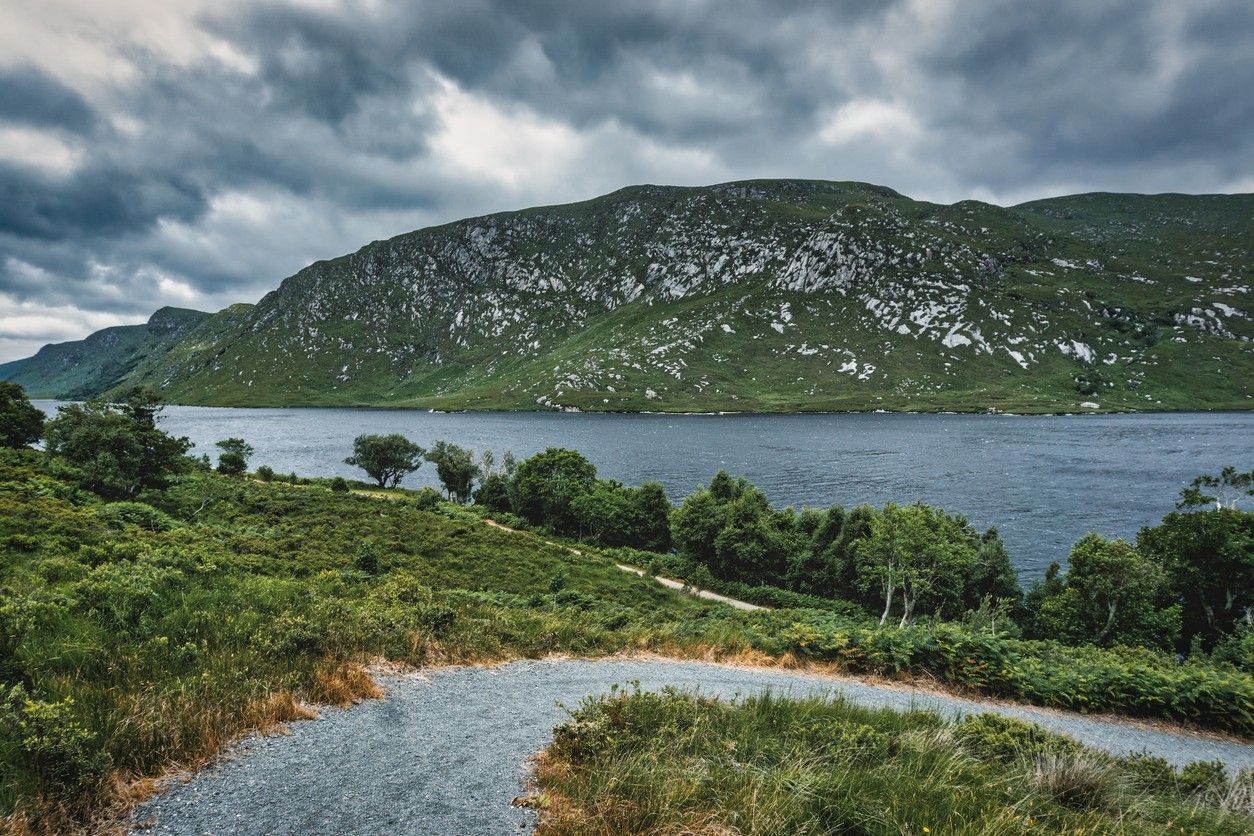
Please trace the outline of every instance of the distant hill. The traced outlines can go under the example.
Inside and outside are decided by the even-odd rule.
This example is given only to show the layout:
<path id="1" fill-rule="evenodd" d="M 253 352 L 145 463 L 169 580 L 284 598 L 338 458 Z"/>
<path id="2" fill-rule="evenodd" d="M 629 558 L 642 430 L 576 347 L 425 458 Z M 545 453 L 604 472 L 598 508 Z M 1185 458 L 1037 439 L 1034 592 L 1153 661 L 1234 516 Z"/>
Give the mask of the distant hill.
<path id="1" fill-rule="evenodd" d="M 110 327 L 94 333 L 83 340 L 46 345 L 34 356 L 0 365 L 0 378 L 21 383 L 31 396 L 76 399 L 99 393 L 123 385 L 143 359 L 165 355 L 181 338 L 211 315 L 199 311 L 167 307 L 157 310 L 145 324 Z"/>
<path id="2" fill-rule="evenodd" d="M 466 408 L 698 411 L 872 409 L 1050 411 L 1247 408 L 1254 406 L 1254 326 L 1250 314 L 1254 196 L 1089 194 L 1035 201 L 1007 209 L 970 200 L 947 206 L 914 201 L 886 188 L 858 183 L 781 180 L 740 182 L 699 188 L 637 186 L 581 203 L 484 216 L 412 232 L 303 269 L 253 306 L 233 306 L 144 351 L 106 375 L 83 366 L 90 358 L 21 369 L 35 392 L 102 389 L 138 381 L 159 388 L 177 402 L 234 405 L 387 405 Z"/>

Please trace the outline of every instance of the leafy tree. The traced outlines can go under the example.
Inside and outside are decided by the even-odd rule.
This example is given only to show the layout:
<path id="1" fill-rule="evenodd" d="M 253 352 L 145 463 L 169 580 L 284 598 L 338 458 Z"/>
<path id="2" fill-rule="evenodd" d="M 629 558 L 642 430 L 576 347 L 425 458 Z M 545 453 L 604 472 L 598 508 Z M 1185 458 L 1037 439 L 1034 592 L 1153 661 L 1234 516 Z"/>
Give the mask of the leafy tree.
<path id="1" fill-rule="evenodd" d="M 218 471 L 227 475 L 240 475 L 247 471 L 248 459 L 254 454 L 254 448 L 242 438 L 227 438 L 217 442 L 216 446 L 223 451 L 219 456 Z"/>
<path id="2" fill-rule="evenodd" d="M 1159 565 L 1122 540 L 1111 541 L 1091 533 L 1076 543 L 1069 556 L 1069 571 L 1060 579 L 1055 566 L 1047 573 L 1046 582 L 1029 596 L 1035 610 L 1031 614 L 1031 630 L 1040 637 L 1053 638 L 1072 643 L 1091 643 L 1099 645 L 1130 644 L 1167 648 L 1172 646 L 1180 632 L 1180 607 L 1173 603 L 1167 576 Z"/>
<path id="3" fill-rule="evenodd" d="M 480 464 L 475 462 L 473 452 L 445 441 L 438 441 L 426 454 L 426 459 L 436 465 L 437 475 L 445 489 L 449 499 L 463 504 L 471 498 L 474 482 L 483 472 Z M 486 462 L 491 465 L 490 457 Z"/>
<path id="4" fill-rule="evenodd" d="M 633 513 L 635 525 L 635 547 L 646 550 L 665 552 L 671 549 L 669 518 L 672 507 L 663 487 L 659 482 L 650 481 L 642 484 L 634 493 L 633 498 L 634 502 Z"/>
<path id="5" fill-rule="evenodd" d="M 636 489 L 625 487 L 618 482 L 598 480 L 587 490 L 572 501 L 571 509 L 577 521 L 580 536 L 610 546 L 624 546 L 653 551 L 667 551 L 670 545 L 669 520 L 670 505 L 660 484 L 649 482 Z"/>
<path id="6" fill-rule="evenodd" d="M 23 388 L 18 384 L 6 381 L 0 381 L 0 447 L 13 448 L 26 447 L 42 438 L 44 430 L 44 413 L 32 405 Z"/>
<path id="7" fill-rule="evenodd" d="M 258 479 L 263 482 L 271 482 L 274 478 L 274 472 L 272 468 L 266 465 L 258 466 L 256 473 Z"/>
<path id="8" fill-rule="evenodd" d="M 157 427 L 162 404 L 153 393 L 137 388 L 126 393 L 121 402 L 113 403 L 101 398 L 59 407 L 57 418 L 49 422 L 46 430 L 47 448 L 54 458 L 54 466 L 86 487 L 107 497 L 120 498 L 133 496 L 145 488 L 162 488 L 168 485 L 169 477 L 186 467 L 185 455 L 192 445 L 188 439 L 171 437 Z"/>
<path id="9" fill-rule="evenodd" d="M 1177 505 L 1180 510 L 1196 508 L 1214 504 L 1216 510 L 1229 509 L 1238 509 L 1242 503 L 1248 503 L 1254 495 L 1254 471 L 1243 473 L 1237 471 L 1234 466 L 1224 467 L 1219 475 L 1204 475 L 1196 477 L 1191 484 L 1181 492 L 1181 498 Z"/>
<path id="10" fill-rule="evenodd" d="M 671 538 L 680 553 L 708 567 L 716 577 L 756 584 L 768 583 L 778 585 L 785 581 L 791 555 L 800 547 L 801 541 L 792 512 L 774 512 L 764 494 L 745 479 L 735 479 L 721 470 L 712 480 L 710 486 L 692 493 L 671 516 Z"/>
<path id="11" fill-rule="evenodd" d="M 964 598 L 967 609 L 978 609 L 986 599 L 996 602 L 1008 600 L 1017 604 L 1021 602 L 1023 592 L 1004 542 L 995 528 L 990 528 L 981 536 L 975 552 L 973 564 L 966 578 Z"/>
<path id="12" fill-rule="evenodd" d="M 402 435 L 394 433 L 385 435 L 379 434 L 361 434 L 354 440 L 353 455 L 345 459 L 345 463 L 361 468 L 382 488 L 395 488 L 405 476 L 417 470 L 421 465 L 425 450 Z"/>
<path id="13" fill-rule="evenodd" d="M 1224 506 L 1217 509 L 1170 513 L 1158 526 L 1142 528 L 1137 538 L 1137 550 L 1165 572 L 1176 599 L 1182 602 L 1182 644 L 1187 646 L 1198 636 L 1204 647 L 1209 647 L 1240 624 L 1254 626 L 1254 513 Z"/>
<path id="14" fill-rule="evenodd" d="M 514 480 L 516 512 L 534 524 L 544 525 L 559 533 L 578 533 L 578 521 L 572 509 L 575 499 L 592 487 L 596 479 L 595 466 L 577 451 L 560 448 L 549 448 L 523 461 L 518 467 Z"/>
<path id="15" fill-rule="evenodd" d="M 939 510 L 923 505 L 901 506 L 889 504 L 871 522 L 870 537 L 860 541 L 854 549 L 856 564 L 856 581 L 862 589 L 878 589 L 884 604 L 879 624 L 885 624 L 893 611 L 895 600 L 900 593 L 901 613 L 900 625 L 904 626 L 912 620 L 921 604 L 939 614 L 956 602 L 961 602 L 966 576 L 974 564 L 975 543 L 965 530 L 964 521 L 950 517 Z"/>
<path id="16" fill-rule="evenodd" d="M 482 479 L 479 486 L 474 495 L 475 503 L 494 511 L 503 512 L 513 512 L 513 506 L 512 493 L 510 480 L 501 473 L 491 473 Z"/>

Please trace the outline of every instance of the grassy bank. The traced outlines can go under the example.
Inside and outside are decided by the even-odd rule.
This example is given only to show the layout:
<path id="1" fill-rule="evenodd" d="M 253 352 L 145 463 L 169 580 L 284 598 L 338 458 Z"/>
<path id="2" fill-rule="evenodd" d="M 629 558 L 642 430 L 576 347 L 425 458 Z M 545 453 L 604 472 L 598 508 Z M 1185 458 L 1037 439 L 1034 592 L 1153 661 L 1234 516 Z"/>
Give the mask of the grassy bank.
<path id="1" fill-rule="evenodd" d="M 1174 719 L 1251 734 L 1254 679 L 1225 666 L 1176 665 L 1169 656 L 1146 651 L 1067 649 L 946 624 L 877 630 L 844 607 L 803 607 L 804 597 L 775 601 L 794 608 L 751 614 L 681 595 L 614 567 L 616 552 L 579 545 L 580 555 L 561 542 L 490 528 L 472 510 L 440 501 L 432 492 L 335 492 L 325 483 L 263 483 L 206 472 L 186 472 L 165 489 L 143 491 L 132 501 L 110 502 L 57 474 L 56 462 L 35 451 L 0 451 L 0 819 L 11 833 L 65 833 L 93 826 L 133 798 L 135 783 L 177 764 L 195 765 L 243 732 L 307 716 L 316 703 L 343 704 L 376 693 L 362 666 L 377 657 L 418 666 L 569 654 L 595 656 L 631 650 L 718 657 L 747 653 L 792 664 L 814 661 L 854 671 L 927 679 L 969 690 L 1094 711 L 1113 710 Z M 1036 683 L 1006 693 L 1004 682 Z"/>
<path id="2" fill-rule="evenodd" d="M 931 714 L 868 710 L 840 702 L 760 696 L 732 704 L 676 692 L 657 693 L 620 693 L 586 702 L 555 733 L 554 742 L 538 763 L 539 792 L 530 799 L 540 810 L 539 834 L 779 834 L 857 833 L 861 834 L 1178 833 L 1243 834 L 1254 828 L 1254 775 L 1229 776 L 1216 764 L 1195 764 L 1178 771 L 1152 757 L 1115 758 L 1011 719 L 985 714 L 954 723 Z"/>

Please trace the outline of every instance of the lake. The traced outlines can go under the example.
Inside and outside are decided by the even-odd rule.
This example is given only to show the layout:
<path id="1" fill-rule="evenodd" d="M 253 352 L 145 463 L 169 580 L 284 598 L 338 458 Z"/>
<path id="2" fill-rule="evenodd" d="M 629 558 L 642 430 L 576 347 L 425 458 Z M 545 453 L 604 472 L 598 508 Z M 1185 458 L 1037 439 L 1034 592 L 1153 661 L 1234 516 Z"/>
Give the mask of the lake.
<path id="1" fill-rule="evenodd" d="M 818 505 L 924 501 L 968 516 L 978 527 L 998 526 L 1023 577 L 1038 577 L 1052 560 L 1064 561 L 1071 544 L 1088 531 L 1132 539 L 1141 526 L 1154 523 L 1172 509 L 1180 489 L 1198 473 L 1217 472 L 1225 465 L 1254 468 L 1254 413 L 1176 413 L 1120 415 L 1028 416 L 904 414 L 759 415 L 633 415 L 538 413 L 444 413 L 380 409 L 246 409 L 169 406 L 162 427 L 196 442 L 196 451 L 216 456 L 214 441 L 230 436 L 244 437 L 257 449 L 251 466 L 268 465 L 279 473 L 365 478 L 361 471 L 342 463 L 358 433 L 401 432 L 424 447 L 441 438 L 477 450 L 512 451 L 521 458 L 553 445 L 580 450 L 597 465 L 599 475 L 633 485 L 649 479 L 660 481 L 676 501 L 722 469 L 750 478 L 778 505 Z M 434 468 L 427 464 L 404 483 L 411 487 L 435 483 Z M 56 404 L 43 400 L 37 404 L 52 413 Z"/>

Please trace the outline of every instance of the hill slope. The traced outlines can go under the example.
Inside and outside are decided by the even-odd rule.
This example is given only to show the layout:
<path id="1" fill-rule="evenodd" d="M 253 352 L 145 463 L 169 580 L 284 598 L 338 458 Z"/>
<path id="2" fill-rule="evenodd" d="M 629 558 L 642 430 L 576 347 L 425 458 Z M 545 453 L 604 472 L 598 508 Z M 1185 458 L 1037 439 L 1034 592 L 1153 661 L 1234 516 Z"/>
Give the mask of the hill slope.
<path id="1" fill-rule="evenodd" d="M 34 356 L 0 365 L 0 378 L 20 383 L 31 396 L 75 399 L 91 395 L 122 385 L 138 364 L 146 358 L 163 355 L 210 314 L 192 310 L 167 307 L 155 312 L 145 324 L 110 327 L 94 333 L 82 340 L 46 345 Z"/>
<path id="2" fill-rule="evenodd" d="M 1254 323 L 1247 312 L 1254 233 L 1254 196 L 1080 195 L 1003 208 L 971 201 L 945 206 L 914 201 L 887 189 L 864 184 L 805 181 L 751 181 L 699 188 L 636 186 L 588 202 L 480 217 L 410 233 L 301 270 L 253 307 L 237 306 L 207 319 L 165 353 L 150 352 L 125 379 L 161 387 L 174 401 L 213 404 L 383 404 L 448 408 L 563 408 L 625 410 L 1005 409 L 1012 410 L 1247 408 L 1254 404 Z"/>

